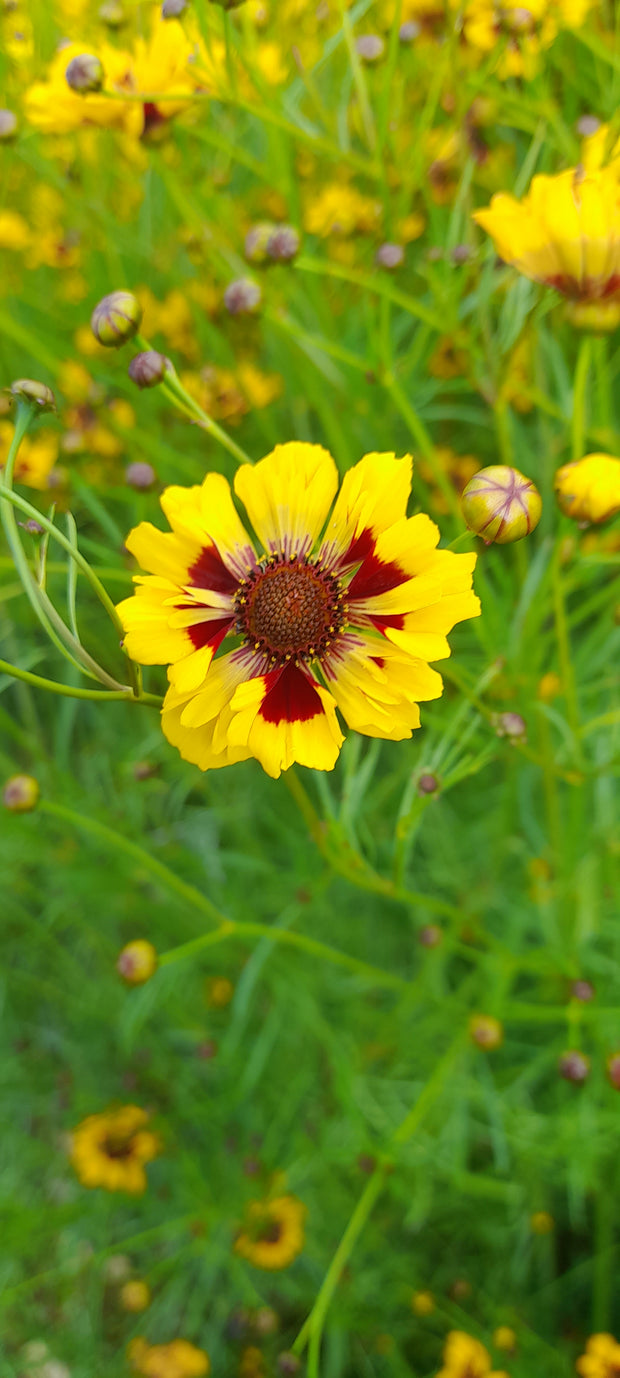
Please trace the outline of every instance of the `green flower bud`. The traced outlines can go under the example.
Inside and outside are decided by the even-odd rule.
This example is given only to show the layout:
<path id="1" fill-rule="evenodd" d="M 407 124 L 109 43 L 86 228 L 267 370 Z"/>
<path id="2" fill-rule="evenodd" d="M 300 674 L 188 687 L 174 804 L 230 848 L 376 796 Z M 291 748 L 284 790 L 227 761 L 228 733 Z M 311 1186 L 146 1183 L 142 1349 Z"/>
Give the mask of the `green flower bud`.
<path id="1" fill-rule="evenodd" d="M 542 510 L 542 500 L 533 482 L 517 470 L 508 466 L 498 465 L 484 468 L 478 471 L 465 487 L 461 499 L 461 509 L 468 528 L 482 537 L 487 545 L 493 542 L 502 544 L 514 542 L 530 534 L 538 524 Z"/>
<path id="2" fill-rule="evenodd" d="M 113 292 L 102 299 L 95 308 L 91 317 L 91 328 L 95 337 L 100 344 L 107 347 L 119 347 L 133 337 L 139 329 L 143 313 L 137 298 L 129 291 L 122 290 Z"/>
<path id="3" fill-rule="evenodd" d="M 40 381 L 28 379 L 20 379 L 15 381 L 10 385 L 9 392 L 13 398 L 35 405 L 39 412 L 55 411 L 56 407 L 54 394 L 50 388 Z"/>
<path id="4" fill-rule="evenodd" d="M 17 131 L 17 117 L 10 109 L 0 109 L 0 141 L 8 141 L 14 137 Z"/>
<path id="5" fill-rule="evenodd" d="M 65 76 L 68 86 L 76 93 L 83 95 L 100 91 L 103 85 L 105 75 L 103 65 L 97 56 L 85 53 L 77 56 L 71 60 L 66 69 Z"/>
<path id="6" fill-rule="evenodd" d="M 141 389 L 154 387 L 162 382 L 167 372 L 174 368 L 171 362 L 167 357 L 155 350 L 148 350 L 140 353 L 133 358 L 128 369 L 128 374 L 131 380 Z"/>
<path id="7" fill-rule="evenodd" d="M 2 800 L 5 807 L 10 811 L 16 813 L 23 813 L 33 811 L 38 804 L 40 793 L 38 782 L 31 776 L 23 774 L 17 774 L 7 779 L 2 792 Z"/>

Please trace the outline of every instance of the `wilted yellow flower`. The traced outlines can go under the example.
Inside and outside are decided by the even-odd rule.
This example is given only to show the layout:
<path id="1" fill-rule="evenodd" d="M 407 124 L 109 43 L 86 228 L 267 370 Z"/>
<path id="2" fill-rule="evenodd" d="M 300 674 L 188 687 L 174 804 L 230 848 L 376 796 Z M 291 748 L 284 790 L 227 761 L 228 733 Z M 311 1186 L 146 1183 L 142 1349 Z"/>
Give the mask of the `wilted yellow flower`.
<path id="1" fill-rule="evenodd" d="M 553 176 L 541 175 L 534 177 L 529 193 L 520 201 L 504 192 L 493 196 L 490 207 L 475 213 L 474 220 L 491 235 L 499 256 L 530 278 L 555 288 L 565 296 L 579 302 L 606 302 L 620 298 L 620 203 L 617 173 L 609 167 L 589 174 L 580 169 L 570 169 Z"/>
<path id="2" fill-rule="evenodd" d="M 146 1111 L 134 1105 L 128 1105 L 118 1109 L 90 1116 L 78 1125 L 72 1135 L 71 1161 L 82 1184 L 88 1187 L 101 1187 L 109 1191 L 125 1191 L 138 1195 L 146 1189 L 147 1180 L 143 1165 L 158 1155 L 160 1144 L 158 1137 L 145 1128 L 149 1117 Z"/>
<path id="3" fill-rule="evenodd" d="M 602 454 L 591 454 L 578 461 L 566 464 L 556 472 L 554 484 L 558 503 L 564 513 L 578 521 L 600 523 L 606 521 L 620 511 L 620 458 Z"/>
<path id="4" fill-rule="evenodd" d="M 268 1200 L 250 1202 L 246 1215 L 246 1222 L 235 1243 L 235 1251 L 249 1261 L 256 1267 L 267 1270 L 278 1270 L 288 1267 L 303 1249 L 306 1208 L 294 1195 L 286 1195 Z"/>

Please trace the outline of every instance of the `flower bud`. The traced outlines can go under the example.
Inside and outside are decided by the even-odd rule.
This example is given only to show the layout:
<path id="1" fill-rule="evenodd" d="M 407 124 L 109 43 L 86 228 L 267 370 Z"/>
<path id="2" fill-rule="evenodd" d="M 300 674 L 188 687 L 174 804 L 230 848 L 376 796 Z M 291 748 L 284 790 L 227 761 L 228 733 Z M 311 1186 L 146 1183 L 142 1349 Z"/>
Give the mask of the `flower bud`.
<path id="1" fill-rule="evenodd" d="M 417 783 L 417 790 L 420 795 L 427 795 L 436 793 L 439 789 L 439 782 L 436 775 L 427 773 L 421 775 Z"/>
<path id="2" fill-rule="evenodd" d="M 300 1372 L 301 1368 L 301 1361 L 291 1352 L 282 1352 L 277 1359 L 277 1369 L 279 1374 L 288 1376 L 286 1378 L 292 1378 Z"/>
<path id="3" fill-rule="evenodd" d="M 151 1300 L 151 1293 L 148 1284 L 140 1279 L 134 1279 L 126 1282 L 120 1290 L 119 1299 L 122 1309 L 129 1312 L 138 1313 L 147 1309 Z"/>
<path id="4" fill-rule="evenodd" d="M 227 10 L 235 8 L 244 2 L 244 0 L 210 0 L 210 3 L 218 5 L 218 6 Z"/>
<path id="5" fill-rule="evenodd" d="M 498 1350 L 510 1353 L 515 1352 L 517 1337 L 515 1332 L 512 1328 L 505 1326 L 500 1326 L 493 1332 L 493 1343 Z"/>
<path id="6" fill-rule="evenodd" d="M 440 945 L 443 940 L 443 933 L 441 929 L 438 925 L 430 924 L 425 926 L 418 932 L 418 940 L 422 946 L 428 949 L 432 949 Z"/>
<path id="7" fill-rule="evenodd" d="M 587 456 L 582 459 L 565 465 L 556 472 L 554 483 L 557 502 L 564 513 L 579 522 L 601 523 L 613 517 L 620 509 L 620 459 L 609 455 L 596 453 Z"/>
<path id="8" fill-rule="evenodd" d="M 260 1336 L 268 1336 L 275 1333 L 279 1327 L 279 1317 L 276 1311 L 272 1307 L 264 1306 L 258 1309 L 255 1314 L 253 1320 L 254 1328 Z"/>
<path id="9" fill-rule="evenodd" d="M 601 121 L 597 116 L 589 114 L 583 114 L 577 121 L 576 126 L 576 132 L 583 138 L 588 138 L 595 134 L 601 126 Z"/>
<path id="10" fill-rule="evenodd" d="M 155 471 L 151 465 L 145 461 L 134 461 L 128 465 L 125 471 L 125 480 L 128 485 L 138 491 L 145 491 L 151 488 L 157 481 L 157 476 Z"/>
<path id="11" fill-rule="evenodd" d="M 411 1308 L 415 1315 L 422 1317 L 430 1315 L 435 1309 L 435 1299 L 430 1291 L 417 1291 L 412 1295 L 411 1302 Z"/>
<path id="12" fill-rule="evenodd" d="M 359 37 L 356 41 L 356 50 L 358 55 L 363 61 L 371 63 L 379 61 L 383 56 L 385 52 L 385 43 L 382 37 L 377 34 L 366 34 Z"/>
<path id="13" fill-rule="evenodd" d="M 134 940 L 125 946 L 120 952 L 116 965 L 117 970 L 124 981 L 131 985 L 140 985 L 146 983 L 154 974 L 158 965 L 158 957 L 154 946 L 146 940 Z"/>
<path id="14" fill-rule="evenodd" d="M 421 27 L 419 23 L 414 20 L 412 21 L 407 21 L 400 26 L 399 33 L 399 38 L 400 42 L 406 44 L 413 43 L 419 36 L 421 32 Z"/>
<path id="15" fill-rule="evenodd" d="M 294 227 L 289 225 L 282 225 L 275 228 L 269 238 L 267 245 L 267 257 L 274 262 L 290 262 L 297 256 L 300 246 L 300 235 Z"/>
<path id="16" fill-rule="evenodd" d="M 595 990 L 591 982 L 581 978 L 573 982 L 571 989 L 571 994 L 573 998 L 585 1003 L 591 1002 L 595 995 Z"/>
<path id="17" fill-rule="evenodd" d="M 112 29 L 117 29 L 122 27 L 127 21 L 127 15 L 121 0 L 104 0 L 99 9 L 98 13 L 100 20 Z"/>
<path id="18" fill-rule="evenodd" d="M 494 542 L 502 544 L 514 542 L 531 533 L 538 524 L 542 510 L 542 501 L 539 493 L 532 481 L 511 466 L 497 465 L 480 469 L 467 484 L 461 497 L 461 511 L 468 527 L 483 538 L 486 544 Z"/>
<path id="19" fill-rule="evenodd" d="M 35 405 L 39 412 L 56 411 L 56 406 L 54 394 L 48 386 L 38 380 L 26 379 L 15 380 L 10 386 L 9 391 L 13 398 Z"/>
<path id="20" fill-rule="evenodd" d="M 404 250 L 402 245 L 386 242 L 379 247 L 376 252 L 375 259 L 377 266 L 393 271 L 401 266 L 404 260 Z"/>
<path id="21" fill-rule="evenodd" d="M 132 359 L 128 369 L 128 374 L 131 380 L 141 389 L 154 387 L 163 381 L 167 372 L 173 369 L 172 361 L 157 350 L 147 350 L 140 353 Z"/>
<path id="22" fill-rule="evenodd" d="M 266 261 L 268 244 L 275 227 L 271 222 L 259 222 L 250 228 L 245 237 L 244 246 L 244 254 L 249 263 L 261 264 Z"/>
<path id="23" fill-rule="evenodd" d="M 582 1084 L 587 1080 L 590 1070 L 590 1059 L 578 1050 L 570 1050 L 563 1053 L 559 1059 L 558 1070 L 563 1078 L 575 1084 Z"/>
<path id="24" fill-rule="evenodd" d="M 8 141 L 14 137 L 17 131 L 18 124 L 16 115 L 10 109 L 0 109 L 0 141 Z"/>
<path id="25" fill-rule="evenodd" d="M 555 1225 L 554 1217 L 548 1212 L 544 1211 L 539 1211 L 534 1213 L 530 1217 L 530 1227 L 533 1233 L 542 1236 L 547 1235 L 552 1233 Z"/>
<path id="26" fill-rule="evenodd" d="M 614 1089 L 620 1090 L 620 1052 L 615 1052 L 608 1057 L 607 1062 L 607 1074 L 610 1082 Z"/>
<path id="27" fill-rule="evenodd" d="M 498 737 L 505 737 L 514 742 L 527 742 L 527 731 L 526 724 L 521 715 L 515 712 L 510 711 L 492 715 L 492 724 Z"/>
<path id="28" fill-rule="evenodd" d="M 2 800 L 5 807 L 10 811 L 16 813 L 23 813 L 33 811 L 38 804 L 40 793 L 38 782 L 31 776 L 23 774 L 17 774 L 7 779 L 2 792 Z"/>
<path id="29" fill-rule="evenodd" d="M 85 53 L 77 56 L 70 61 L 65 72 L 65 78 L 70 89 L 81 95 L 98 92 L 102 89 L 105 75 L 103 66 L 99 58 L 92 54 Z"/>
<path id="30" fill-rule="evenodd" d="M 224 303 L 228 312 L 232 315 L 254 314 L 261 304 L 262 296 L 261 288 L 249 279 L 237 279 L 230 283 L 224 294 Z"/>
<path id="31" fill-rule="evenodd" d="M 213 1007 L 223 1008 L 229 1004 L 234 994 L 234 985 L 227 977 L 212 977 L 207 980 L 205 993 L 208 1004 Z"/>
<path id="32" fill-rule="evenodd" d="M 188 0 L 163 0 L 161 8 L 161 15 L 164 20 L 181 17 L 188 10 Z"/>
<path id="33" fill-rule="evenodd" d="M 471 1039 L 479 1048 L 490 1051 L 498 1048 L 502 1044 L 504 1036 L 502 1024 L 495 1017 L 482 1014 L 474 1014 L 469 1021 L 469 1030 Z"/>
<path id="34" fill-rule="evenodd" d="M 105 296 L 96 306 L 91 317 L 91 329 L 96 340 L 102 345 L 108 347 L 119 347 L 133 337 L 139 329 L 143 313 L 137 298 L 129 291 L 119 290 Z"/>

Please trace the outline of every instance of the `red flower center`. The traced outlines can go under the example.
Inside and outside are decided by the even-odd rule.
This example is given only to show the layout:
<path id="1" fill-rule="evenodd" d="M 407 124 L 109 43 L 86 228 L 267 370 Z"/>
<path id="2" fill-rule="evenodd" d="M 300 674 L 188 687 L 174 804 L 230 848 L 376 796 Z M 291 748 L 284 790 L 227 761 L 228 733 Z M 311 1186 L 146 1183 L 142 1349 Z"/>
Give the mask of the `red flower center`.
<path id="1" fill-rule="evenodd" d="M 344 621 L 343 594 L 338 580 L 317 565 L 273 554 L 240 587 L 236 602 L 238 620 L 237 630 L 247 637 L 254 649 L 267 653 L 273 661 L 283 663 L 297 656 L 317 656 L 327 650 L 334 637 L 341 629 Z"/>

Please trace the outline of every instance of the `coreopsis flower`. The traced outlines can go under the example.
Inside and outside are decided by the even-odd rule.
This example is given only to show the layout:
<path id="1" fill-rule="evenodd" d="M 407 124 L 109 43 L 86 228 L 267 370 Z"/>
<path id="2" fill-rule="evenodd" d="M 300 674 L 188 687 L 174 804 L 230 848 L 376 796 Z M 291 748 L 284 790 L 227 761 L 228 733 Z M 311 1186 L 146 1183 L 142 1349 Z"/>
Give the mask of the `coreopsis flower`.
<path id="1" fill-rule="evenodd" d="M 101 1187 L 109 1191 L 125 1191 L 138 1195 L 145 1191 L 147 1183 L 144 1165 L 158 1154 L 160 1147 L 159 1137 L 145 1127 L 149 1118 L 148 1113 L 136 1105 L 127 1105 L 115 1110 L 92 1115 L 80 1123 L 72 1133 L 71 1160 L 82 1185 L 89 1187 Z"/>
<path id="2" fill-rule="evenodd" d="M 280 1270 L 289 1266 L 302 1250 L 304 1245 L 304 1227 L 306 1208 L 295 1196 L 287 1195 L 263 1201 L 251 1201 L 247 1209 L 245 1223 L 235 1242 L 235 1252 L 248 1260 L 256 1267 L 267 1270 Z"/>
<path id="3" fill-rule="evenodd" d="M 183 1339 L 177 1339 L 161 1345 L 150 1345 L 141 1337 L 136 1337 L 128 1344 L 127 1353 L 130 1362 L 135 1371 L 147 1378 L 206 1378 L 211 1369 L 210 1359 L 206 1352 Z"/>
<path id="4" fill-rule="evenodd" d="M 598 1333 L 588 1339 L 585 1352 L 576 1362 L 576 1369 L 582 1378 L 616 1378 L 620 1371 L 620 1345 L 612 1334 L 605 1333 Z"/>
<path id="5" fill-rule="evenodd" d="M 339 480 L 335 462 L 321 446 L 294 442 L 279 446 L 256 466 L 242 465 L 233 485 L 252 522 L 257 540 L 246 534 L 224 476 L 209 473 L 201 486 L 167 488 L 159 500 L 173 530 L 167 534 L 143 522 L 127 537 L 127 546 L 148 576 L 137 576 L 137 593 L 119 605 L 128 655 L 144 664 L 168 664 L 170 684 L 161 715 L 164 734 L 183 756 L 204 770 L 255 757 L 274 778 L 295 762 L 322 770 L 333 769 L 343 740 L 337 708 L 349 726 L 366 735 L 402 741 L 420 724 L 419 703 L 440 696 L 443 682 L 428 662 L 450 655 L 446 635 L 456 622 L 479 614 L 479 601 L 470 589 L 475 556 L 437 549 L 439 531 L 427 515 L 404 516 L 411 484 L 411 460 L 388 454 L 368 454 L 346 474 L 330 515 Z M 226 637 L 236 638 L 232 650 L 216 655 Z"/>
<path id="6" fill-rule="evenodd" d="M 529 192 L 521 201 L 506 193 L 495 194 L 489 207 L 474 214 L 475 221 L 490 234 L 500 257 L 531 279 L 554 288 L 566 297 L 582 304 L 620 302 L 620 203 L 617 174 L 613 166 L 590 172 L 571 168 L 559 174 L 534 176 Z"/>
<path id="7" fill-rule="evenodd" d="M 50 485 L 50 475 L 58 457 L 59 444 L 57 434 L 50 430 L 42 430 L 24 438 L 20 447 L 15 465 L 14 478 L 16 482 L 41 491 L 46 490 Z M 0 470 L 4 468 L 14 433 L 14 427 L 12 422 L 3 418 L 0 422 Z"/>
<path id="8" fill-rule="evenodd" d="M 504 1372 L 492 1370 L 490 1355 L 482 1343 L 465 1332 L 452 1331 L 448 1334 L 443 1354 L 443 1366 L 435 1378 L 509 1378 Z"/>
<path id="9" fill-rule="evenodd" d="M 620 511 L 620 458 L 604 454 L 591 454 L 580 460 L 563 465 L 556 473 L 554 483 L 557 501 L 564 513 L 579 522 L 603 523 Z"/>

